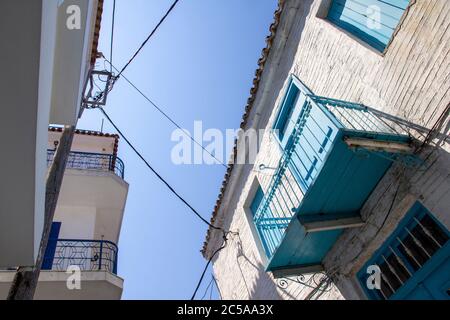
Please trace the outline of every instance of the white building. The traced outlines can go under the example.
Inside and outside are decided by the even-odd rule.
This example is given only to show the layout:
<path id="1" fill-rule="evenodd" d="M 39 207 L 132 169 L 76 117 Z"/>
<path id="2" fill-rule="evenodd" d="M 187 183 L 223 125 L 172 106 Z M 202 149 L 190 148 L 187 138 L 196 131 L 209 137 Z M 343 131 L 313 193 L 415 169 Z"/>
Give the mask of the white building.
<path id="1" fill-rule="evenodd" d="M 223 244 L 223 233 L 210 228 L 202 251 L 206 259 L 212 259 L 215 277 L 223 299 L 450 299 L 450 294 L 450 147 L 449 143 L 450 59 L 450 2 L 446 0 L 357 0 L 281 0 L 253 84 L 241 128 L 265 131 L 254 163 L 230 165 L 211 220 L 214 225 L 240 234 L 229 234 L 225 249 L 213 255 Z M 236 145 L 233 160 L 249 152 L 242 138 Z M 379 280 L 381 287 L 373 286 L 372 278 Z"/>
<path id="2" fill-rule="evenodd" d="M 4 173 L 0 188 L 0 298 L 6 298 L 17 267 L 29 267 L 35 264 L 43 230 L 46 178 L 63 125 L 75 126 L 83 111 L 84 100 L 96 59 L 99 54 L 97 50 L 104 0 L 0 0 L 0 36 L 2 43 L 0 54 L 2 113 L 0 120 L 0 134 L 3 138 L 3 150 L 0 165 Z M 124 180 L 124 164 L 117 156 L 118 136 L 86 131 L 77 130 L 74 139 L 57 205 L 54 221 L 35 297 L 37 299 L 121 299 L 123 280 L 117 276 L 118 242 L 128 189 L 128 185 Z M 69 290 L 74 287 L 68 284 L 71 274 L 65 272 L 75 267 L 81 270 L 81 289 Z"/>
<path id="3" fill-rule="evenodd" d="M 48 124 L 63 125 L 75 125 L 80 115 L 84 87 L 96 59 L 103 0 L 32 0 L 2 0 L 0 4 L 0 36 L 2 43 L 0 54 L 0 89 L 2 115 L 0 119 L 0 134 L 3 138 L 2 147 L 4 151 L 0 160 L 3 176 L 0 186 L 0 268 L 34 265 L 40 243 L 44 219 L 44 202 L 47 167 L 46 159 L 48 132 Z"/>
<path id="4" fill-rule="evenodd" d="M 89 131 L 76 130 L 65 173 L 47 249 L 35 296 L 36 299 L 120 299 L 123 287 L 123 280 L 117 276 L 118 244 L 123 215 L 129 186 L 124 179 L 124 164 L 117 156 L 119 136 Z M 54 155 L 55 145 L 59 140 L 63 129 L 53 127 L 49 129 L 47 149 L 47 163 L 50 168 Z M 15 271 L 0 271 L 0 298 L 6 298 Z M 81 289 L 70 290 L 67 283 L 72 275 L 69 268 L 75 266 L 81 269 Z"/>

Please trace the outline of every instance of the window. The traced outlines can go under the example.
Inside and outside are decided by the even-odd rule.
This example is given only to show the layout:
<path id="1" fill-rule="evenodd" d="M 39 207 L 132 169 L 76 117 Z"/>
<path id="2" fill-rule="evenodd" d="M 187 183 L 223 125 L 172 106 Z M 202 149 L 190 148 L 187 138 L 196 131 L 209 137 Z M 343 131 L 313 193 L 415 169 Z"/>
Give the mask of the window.
<path id="1" fill-rule="evenodd" d="M 259 186 L 254 197 L 250 206 L 251 211 L 252 213 L 252 215 L 254 218 L 260 205 L 264 197 L 264 193 L 261 187 L 262 186 Z"/>
<path id="2" fill-rule="evenodd" d="M 449 231 L 437 220 L 431 214 L 421 203 L 417 202 L 411 209 L 395 231 L 358 274 L 361 285 L 366 290 L 367 296 L 371 299 L 383 300 L 388 299 L 449 299 L 448 293 L 450 280 L 448 269 L 450 265 L 450 252 Z M 381 290 L 368 290 L 366 284 L 368 277 L 367 268 L 372 265 L 377 265 L 381 271 Z"/>
<path id="3" fill-rule="evenodd" d="M 261 257 L 263 261 L 268 262 L 267 259 L 269 256 L 267 244 L 264 240 L 264 236 L 265 236 L 267 232 L 264 228 L 264 221 L 262 227 L 259 223 L 261 220 L 261 212 L 264 201 L 265 194 L 256 177 L 249 193 L 249 197 L 246 202 L 245 208 L 246 214 L 249 220 L 251 230 L 257 246 Z"/>
<path id="4" fill-rule="evenodd" d="M 290 160 L 289 169 L 299 183 L 302 192 L 305 194 L 313 182 L 321 168 L 326 157 L 327 151 L 331 148 L 331 144 L 338 131 L 330 118 L 308 97 L 313 93 L 294 76 L 292 76 L 288 86 L 277 117 L 274 126 L 275 134 L 283 151 L 290 154 Z M 294 135 L 295 131 L 297 140 L 291 139 Z"/>
<path id="5" fill-rule="evenodd" d="M 327 19 L 339 27 L 347 31 L 370 45 L 379 51 L 383 52 L 390 41 L 408 5 L 410 0 L 332 0 L 329 9 Z"/>

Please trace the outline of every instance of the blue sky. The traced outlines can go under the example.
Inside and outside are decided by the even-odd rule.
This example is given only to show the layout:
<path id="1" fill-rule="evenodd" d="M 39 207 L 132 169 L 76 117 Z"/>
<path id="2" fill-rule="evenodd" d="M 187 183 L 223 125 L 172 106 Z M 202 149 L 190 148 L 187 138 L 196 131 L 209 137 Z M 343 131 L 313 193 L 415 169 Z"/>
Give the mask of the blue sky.
<path id="1" fill-rule="evenodd" d="M 204 128 L 217 128 L 223 131 L 239 126 L 257 65 L 276 7 L 277 0 L 182 0 L 137 58 L 124 74 L 185 129 L 193 131 L 194 121 L 201 120 Z M 190 298 L 206 262 L 200 253 L 207 227 L 198 219 L 159 182 L 122 140 L 119 146 L 119 156 L 125 161 L 125 178 L 130 186 L 119 245 L 119 275 L 126 280 L 122 299 L 186 299 Z M 209 221 L 222 181 L 225 168 L 219 165 L 174 165 L 171 160 L 171 151 L 175 144 L 170 138 L 175 128 L 121 78 L 108 98 L 107 112 L 119 127 L 157 170 Z M 126 63 L 171 4 L 173 0 L 117 0 L 117 5 L 113 63 L 120 68 Z M 99 48 L 109 59 L 112 1 L 106 0 Z M 101 130 L 102 116 L 98 110 L 87 110 L 77 126 L 82 129 Z M 211 278 L 209 271 L 199 292 L 200 298 Z M 114 133 L 114 129 L 105 121 L 104 132 Z"/>

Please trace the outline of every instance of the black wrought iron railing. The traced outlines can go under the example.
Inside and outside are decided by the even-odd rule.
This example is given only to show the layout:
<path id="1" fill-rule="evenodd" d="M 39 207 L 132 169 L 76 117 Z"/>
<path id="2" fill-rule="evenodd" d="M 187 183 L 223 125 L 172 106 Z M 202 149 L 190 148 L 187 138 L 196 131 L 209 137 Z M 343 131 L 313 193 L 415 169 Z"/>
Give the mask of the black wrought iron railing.
<path id="1" fill-rule="evenodd" d="M 68 159 L 66 168 L 70 169 L 91 170 L 95 171 L 114 172 L 115 174 L 123 179 L 124 177 L 124 164 L 122 160 L 116 156 L 107 154 L 88 153 L 82 152 L 71 152 Z M 54 160 L 55 150 L 47 150 L 47 165 L 50 166 Z"/>
<path id="2" fill-rule="evenodd" d="M 50 240 L 47 249 L 42 267 L 43 270 L 66 271 L 71 267 L 75 266 L 79 267 L 81 271 L 107 271 L 117 275 L 117 268 L 118 248 L 113 242 L 101 240 L 84 240 L 62 239 Z"/>

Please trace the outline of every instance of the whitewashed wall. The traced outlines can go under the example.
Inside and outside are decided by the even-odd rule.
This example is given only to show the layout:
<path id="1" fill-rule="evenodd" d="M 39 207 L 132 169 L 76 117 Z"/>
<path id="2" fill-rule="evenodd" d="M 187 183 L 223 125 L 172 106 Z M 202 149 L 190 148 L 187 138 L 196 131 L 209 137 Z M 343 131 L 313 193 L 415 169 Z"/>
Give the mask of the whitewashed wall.
<path id="1" fill-rule="evenodd" d="M 246 128 L 271 128 L 289 76 L 292 72 L 303 81 L 315 94 L 362 103 L 406 119 L 429 128 L 433 126 L 450 100 L 450 32 L 450 2 L 446 0 L 418 0 L 411 7 L 394 39 L 384 56 L 317 16 L 320 0 L 290 0 L 285 3 L 279 28 L 261 80 L 260 86 Z M 421 155 L 428 158 L 421 170 L 405 169 L 396 164 L 382 180 L 362 210 L 362 216 L 368 222 L 364 228 L 345 232 L 324 260 L 325 268 L 338 268 L 338 275 L 334 279 L 339 289 L 323 295 L 320 299 L 339 299 L 343 297 L 350 299 L 364 299 L 355 279 L 355 274 L 384 240 L 414 201 L 420 200 L 450 229 L 450 165 L 449 144 L 437 150 L 425 150 Z M 214 260 L 214 271 L 223 299 L 304 299 L 311 290 L 294 284 L 282 290 L 264 270 L 265 258 L 257 241 L 247 208 L 254 192 L 256 175 L 264 190 L 269 182 L 267 174 L 254 172 L 259 164 L 276 165 L 280 153 L 268 131 L 264 137 L 256 166 L 235 166 L 216 220 L 232 231 L 239 231 L 239 237 L 235 236 Z M 380 230 L 399 183 L 401 185 L 391 213 Z M 219 237 L 212 236 L 207 250 L 213 250 L 219 246 Z"/>

